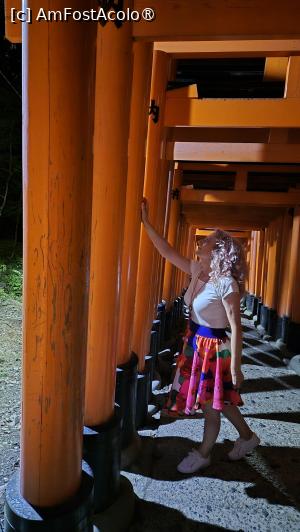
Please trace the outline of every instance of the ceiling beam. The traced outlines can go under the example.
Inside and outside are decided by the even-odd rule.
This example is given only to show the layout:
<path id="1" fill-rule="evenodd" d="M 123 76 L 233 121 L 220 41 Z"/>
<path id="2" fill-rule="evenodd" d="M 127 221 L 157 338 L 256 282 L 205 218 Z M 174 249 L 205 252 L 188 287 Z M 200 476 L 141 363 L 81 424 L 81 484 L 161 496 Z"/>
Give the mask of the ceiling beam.
<path id="1" fill-rule="evenodd" d="M 165 110 L 164 122 L 167 127 L 181 126 L 204 127 L 300 127 L 300 98 L 280 99 L 204 99 L 182 98 L 167 98 Z"/>
<path id="2" fill-rule="evenodd" d="M 223 40 L 207 41 L 203 40 L 195 41 L 163 41 L 154 43 L 154 49 L 163 51 L 170 54 L 175 58 L 186 58 L 241 57 L 270 57 L 275 56 L 275 57 L 296 55 L 300 54 L 300 39 L 272 40 L 250 40 Z"/>
<path id="3" fill-rule="evenodd" d="M 285 173 L 300 174 L 300 165 L 289 165 L 289 166 L 277 164 L 276 165 L 264 164 L 248 164 L 250 165 L 245 164 L 241 165 L 233 163 L 215 163 L 187 162 L 178 162 L 178 168 L 184 172 L 210 171 L 235 172 L 240 170 L 266 172 L 266 173 L 270 172 L 274 173 L 276 172 L 280 177 L 280 173 Z"/>
<path id="4" fill-rule="evenodd" d="M 209 203 L 207 204 L 215 205 L 222 204 L 244 206 L 264 206 L 291 207 L 296 205 L 300 205 L 300 189 L 292 189 L 288 192 L 268 192 L 246 191 L 232 190 L 234 191 L 206 190 L 188 189 L 181 186 L 180 199 L 183 205 L 188 204 L 199 205 Z"/>
<path id="5" fill-rule="evenodd" d="M 133 35 L 135 39 L 140 39 L 156 41 L 215 40 L 241 40 L 252 39 L 257 40 L 268 39 L 300 39 L 299 23 L 300 17 L 300 4 L 298 0 L 263 0 L 252 0 L 248 3 L 243 0 L 237 0 L 230 2 L 223 0 L 163 0 L 151 0 L 150 4 L 155 13 L 155 19 L 150 22 L 142 19 L 137 22 L 133 23 Z M 149 8 L 149 0 L 134 0 L 134 8 L 141 14 L 145 8 Z"/>
<path id="6" fill-rule="evenodd" d="M 168 140 L 175 142 L 246 142 L 267 143 L 270 135 L 270 128 L 213 128 L 179 127 L 173 127 L 168 129 Z M 300 129 L 299 131 L 299 144 L 300 142 Z"/>
<path id="7" fill-rule="evenodd" d="M 267 226 L 271 221 L 284 213 L 285 209 L 274 207 L 256 207 L 255 210 L 244 206 L 237 206 L 233 209 L 231 205 L 219 205 L 217 206 L 206 204 L 200 205 L 182 205 L 182 214 L 187 222 L 200 228 L 221 228 L 234 230 L 256 230 Z"/>
<path id="8" fill-rule="evenodd" d="M 248 238 L 251 236 L 251 232 L 249 231 L 238 231 L 232 230 L 234 231 L 230 231 L 230 235 L 235 238 Z M 199 236 L 208 236 L 211 234 L 211 230 L 207 229 L 196 229 L 196 237 Z"/>
<path id="9" fill-rule="evenodd" d="M 259 163 L 300 163 L 300 144 L 279 144 L 249 143 L 233 143 L 227 142 L 223 143 L 211 142 L 167 142 L 166 158 L 170 160 L 183 161 L 215 161 Z"/>

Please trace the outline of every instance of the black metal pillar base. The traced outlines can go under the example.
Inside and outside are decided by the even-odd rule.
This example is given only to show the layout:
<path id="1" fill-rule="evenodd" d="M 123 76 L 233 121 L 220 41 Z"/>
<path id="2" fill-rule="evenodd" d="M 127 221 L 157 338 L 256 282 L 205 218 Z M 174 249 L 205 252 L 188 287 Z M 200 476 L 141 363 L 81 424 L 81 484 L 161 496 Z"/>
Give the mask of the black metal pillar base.
<path id="1" fill-rule="evenodd" d="M 155 319 L 157 320 L 153 320 L 152 324 L 152 328 L 151 330 L 156 332 L 156 338 L 155 353 L 153 353 L 153 354 L 157 353 L 160 349 L 161 341 L 161 320 L 159 319 Z M 151 353 L 152 353 L 151 349 L 151 345 L 150 348 Z M 150 339 L 151 341 L 151 338 Z"/>
<path id="2" fill-rule="evenodd" d="M 253 303 L 254 295 L 248 293 L 246 296 L 246 305 L 247 311 L 252 313 L 253 307 Z"/>
<path id="3" fill-rule="evenodd" d="M 277 316 L 276 331 L 275 339 L 279 341 L 283 344 L 287 344 L 288 335 L 289 329 L 290 318 L 286 316 Z"/>
<path id="4" fill-rule="evenodd" d="M 261 311 L 263 304 L 261 300 L 258 300 L 257 309 L 257 324 L 261 324 Z"/>
<path id="5" fill-rule="evenodd" d="M 275 309 L 269 308 L 268 307 L 267 316 L 268 314 L 267 329 L 267 333 L 271 338 L 275 338 L 276 334 L 277 317 L 277 313 Z"/>
<path id="6" fill-rule="evenodd" d="M 153 365 L 153 356 L 149 355 L 145 357 L 145 367 L 143 372 L 138 374 L 137 389 L 136 414 L 136 426 L 138 429 L 141 428 L 147 424 L 148 416 L 148 411 L 149 397 L 151 397 L 152 391 L 152 382 L 151 378 Z"/>
<path id="7" fill-rule="evenodd" d="M 107 423 L 93 427 L 84 427 L 83 446 L 83 456 L 92 469 L 94 476 L 94 506 L 95 512 L 99 512 L 111 505 L 113 501 L 117 496 L 119 490 L 120 484 L 121 440 L 121 420 L 119 407 L 116 407 L 114 415 Z"/>
<path id="8" fill-rule="evenodd" d="M 263 328 L 266 332 L 267 331 L 268 325 L 268 307 L 267 307 L 264 305 L 262 305 L 261 308 L 260 320 L 260 324 Z"/>
<path id="9" fill-rule="evenodd" d="M 121 426 L 121 448 L 123 449 L 131 445 L 131 444 L 137 437 L 135 424 L 136 408 L 137 380 L 137 370 L 138 358 L 136 354 L 132 353 L 130 360 L 126 363 L 117 367 L 116 380 L 116 387 L 115 402 L 120 406 Z"/>
<path id="10" fill-rule="evenodd" d="M 157 355 L 158 351 L 158 332 L 152 328 L 150 335 L 150 353 L 154 355 Z"/>
<path id="11" fill-rule="evenodd" d="M 87 463 L 83 462 L 82 467 L 82 478 L 81 485 L 77 493 L 70 499 L 63 504 L 54 507 L 44 508 L 33 506 L 23 498 L 20 492 L 20 473 L 18 469 L 11 478 L 7 486 L 6 492 L 5 509 L 5 532 L 10 532 L 14 531 L 21 532 L 65 532 L 69 531 L 76 532 L 93 532 L 92 520 L 93 508 L 93 485 L 94 483 L 92 470 Z"/>
<path id="12" fill-rule="evenodd" d="M 158 318 L 161 322 L 161 336 L 160 341 L 161 339 L 160 349 L 162 349 L 164 345 L 165 341 L 165 334 L 166 314 L 166 302 L 164 301 L 162 301 L 158 304 L 157 309 L 157 320 Z"/>
<path id="13" fill-rule="evenodd" d="M 252 306 L 252 315 L 255 316 L 257 315 L 257 313 L 259 298 L 256 296 L 253 297 Z"/>

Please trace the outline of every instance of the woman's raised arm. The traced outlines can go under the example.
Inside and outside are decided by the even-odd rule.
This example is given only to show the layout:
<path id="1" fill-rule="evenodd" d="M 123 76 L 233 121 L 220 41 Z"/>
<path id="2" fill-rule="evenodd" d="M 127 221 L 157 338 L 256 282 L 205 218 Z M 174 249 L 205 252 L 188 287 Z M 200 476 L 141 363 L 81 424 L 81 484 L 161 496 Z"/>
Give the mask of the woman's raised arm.
<path id="1" fill-rule="evenodd" d="M 141 215 L 143 224 L 148 235 L 155 247 L 161 255 L 178 268 L 186 273 L 190 274 L 191 272 L 190 266 L 191 262 L 190 260 L 184 257 L 175 249 L 168 243 L 166 239 L 159 235 L 150 223 L 148 217 L 148 208 L 147 201 L 143 198 L 141 209 Z"/>

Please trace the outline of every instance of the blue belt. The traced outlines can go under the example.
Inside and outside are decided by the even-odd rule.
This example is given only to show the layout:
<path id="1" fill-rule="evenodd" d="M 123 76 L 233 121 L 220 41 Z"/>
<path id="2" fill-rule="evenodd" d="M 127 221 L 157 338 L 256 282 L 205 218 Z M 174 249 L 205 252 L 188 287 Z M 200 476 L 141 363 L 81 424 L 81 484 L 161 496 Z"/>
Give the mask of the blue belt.
<path id="1" fill-rule="evenodd" d="M 188 344 L 192 346 L 193 346 L 193 341 L 196 334 L 206 338 L 216 338 L 220 339 L 225 338 L 227 337 L 225 328 L 215 328 L 207 327 L 203 325 L 200 325 L 196 323 L 191 320 L 189 320 L 189 327 L 193 334 L 188 340 Z"/>

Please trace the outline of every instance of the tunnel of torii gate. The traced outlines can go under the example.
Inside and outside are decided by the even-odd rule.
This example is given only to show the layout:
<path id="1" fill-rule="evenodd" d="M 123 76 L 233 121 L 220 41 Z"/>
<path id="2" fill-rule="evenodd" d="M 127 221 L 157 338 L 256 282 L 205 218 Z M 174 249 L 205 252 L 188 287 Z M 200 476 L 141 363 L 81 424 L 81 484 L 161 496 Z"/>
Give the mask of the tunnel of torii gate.
<path id="1" fill-rule="evenodd" d="M 100 520 L 127 494 L 130 500 L 131 486 L 120 474 L 121 465 L 129 463 L 139 450 L 138 430 L 146 419 L 154 371 L 158 357 L 169 353 L 165 343 L 183 308 L 182 294 L 190 278 L 159 257 L 141 224 L 140 206 L 143 195 L 148 199 L 151 223 L 185 256 L 192 258 L 200 239 L 219 226 L 244 242 L 249 270 L 246 305 L 262 332 L 295 352 L 299 341 L 300 323 L 300 2 L 296 1 L 234 2 L 186 0 L 151 1 L 156 20 L 105 24 L 34 20 L 38 9 L 64 10 L 63 0 L 23 2 L 23 9 L 32 9 L 32 24 L 10 22 L 11 8 L 21 9 L 21 1 L 5 0 L 6 38 L 22 46 L 23 66 L 24 289 L 24 316 L 21 447 L 20 474 L 11 479 L 6 497 L 6 530 L 31 530 L 90 530 L 93 511 Z M 263 65 L 262 82 L 283 92 L 248 97 L 205 97 L 201 92 L 201 83 L 179 80 L 179 71 L 205 61 L 257 58 Z M 68 3 L 73 10 L 134 8 L 141 13 L 148 1 L 100 2 L 73 0 Z M 129 501 L 122 521 L 130 520 L 132 509 Z"/>

